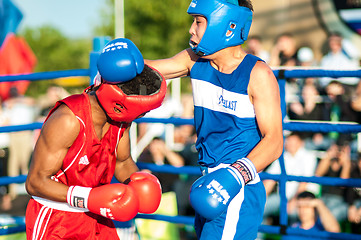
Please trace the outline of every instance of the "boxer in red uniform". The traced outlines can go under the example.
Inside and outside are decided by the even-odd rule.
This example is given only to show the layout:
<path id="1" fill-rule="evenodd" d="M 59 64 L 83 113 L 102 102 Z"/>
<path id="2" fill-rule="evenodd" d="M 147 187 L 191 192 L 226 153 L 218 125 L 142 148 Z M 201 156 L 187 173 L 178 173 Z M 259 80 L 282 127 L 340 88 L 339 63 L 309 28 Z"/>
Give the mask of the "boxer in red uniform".
<path id="1" fill-rule="evenodd" d="M 146 65 L 141 54 L 135 45 L 129 39 L 115 39 L 106 45 L 98 60 L 98 80 L 81 94 L 73 95 L 58 102 L 49 114 L 44 124 L 35 147 L 28 176 L 26 182 L 26 189 L 32 197 L 28 205 L 26 215 L 26 231 L 28 240 L 49 239 L 104 239 L 108 240 L 119 239 L 112 220 L 127 221 L 135 217 L 138 212 L 145 213 L 153 213 L 159 206 L 161 195 L 161 187 L 157 178 L 151 174 L 140 172 L 130 154 L 129 129 L 132 121 L 149 111 L 160 106 L 166 93 L 166 82 L 160 73 Z M 113 174 L 120 183 L 110 184 Z"/>

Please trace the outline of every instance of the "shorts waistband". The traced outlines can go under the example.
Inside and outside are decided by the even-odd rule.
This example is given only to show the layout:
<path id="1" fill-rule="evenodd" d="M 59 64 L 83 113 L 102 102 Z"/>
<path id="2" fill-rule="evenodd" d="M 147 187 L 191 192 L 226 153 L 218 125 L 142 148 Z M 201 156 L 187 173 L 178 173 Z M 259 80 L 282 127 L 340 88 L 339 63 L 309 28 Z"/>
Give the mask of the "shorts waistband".
<path id="1" fill-rule="evenodd" d="M 84 208 L 85 209 L 73 207 L 68 204 L 69 203 L 62 202 L 58 202 L 50 200 L 35 196 L 32 196 L 33 199 L 39 203 L 47 207 L 58 210 L 62 211 L 73 212 L 89 212 L 89 210 Z"/>
<path id="2" fill-rule="evenodd" d="M 228 164 L 222 163 L 220 164 L 215 167 L 208 167 L 200 166 L 201 170 L 203 176 L 219 169 L 224 168 L 225 168 L 231 165 L 232 164 Z M 255 177 L 252 181 L 248 182 L 247 185 L 259 183 L 257 182 L 260 182 L 260 179 L 258 173 L 257 173 Z"/>

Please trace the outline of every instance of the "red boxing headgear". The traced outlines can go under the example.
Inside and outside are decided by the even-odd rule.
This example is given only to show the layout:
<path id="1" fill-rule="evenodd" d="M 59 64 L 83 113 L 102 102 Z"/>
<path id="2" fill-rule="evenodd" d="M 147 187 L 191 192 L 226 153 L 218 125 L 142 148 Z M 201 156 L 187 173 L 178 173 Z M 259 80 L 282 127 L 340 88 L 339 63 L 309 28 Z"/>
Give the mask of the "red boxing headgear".
<path id="1" fill-rule="evenodd" d="M 167 88 L 165 78 L 156 70 L 146 65 L 144 66 L 143 72 L 128 82 L 117 84 L 102 83 L 96 91 L 95 91 L 98 101 L 108 116 L 110 118 L 115 121 L 122 122 L 131 122 L 143 114 L 160 106 L 165 96 Z M 132 90 L 136 89 L 137 93 L 132 92 L 124 93 L 125 85 L 133 85 Z M 152 85 L 152 87 L 155 91 L 147 93 L 147 85 Z M 137 85 L 134 89 L 134 84 Z"/>

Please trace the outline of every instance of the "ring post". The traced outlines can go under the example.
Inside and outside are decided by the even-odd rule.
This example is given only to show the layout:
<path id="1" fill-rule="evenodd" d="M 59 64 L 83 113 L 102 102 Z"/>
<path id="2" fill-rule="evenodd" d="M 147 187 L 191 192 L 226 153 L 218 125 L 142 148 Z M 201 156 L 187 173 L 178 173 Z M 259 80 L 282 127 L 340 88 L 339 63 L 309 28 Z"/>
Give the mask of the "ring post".
<path id="1" fill-rule="evenodd" d="M 90 73 L 90 84 L 91 86 L 94 82 L 94 77 L 96 76 L 97 72 L 97 61 L 102 49 L 111 39 L 112 38 L 108 36 L 105 36 L 101 37 L 95 37 L 93 40 L 93 49 L 91 53 L 90 54 L 90 67 L 89 65 Z"/>

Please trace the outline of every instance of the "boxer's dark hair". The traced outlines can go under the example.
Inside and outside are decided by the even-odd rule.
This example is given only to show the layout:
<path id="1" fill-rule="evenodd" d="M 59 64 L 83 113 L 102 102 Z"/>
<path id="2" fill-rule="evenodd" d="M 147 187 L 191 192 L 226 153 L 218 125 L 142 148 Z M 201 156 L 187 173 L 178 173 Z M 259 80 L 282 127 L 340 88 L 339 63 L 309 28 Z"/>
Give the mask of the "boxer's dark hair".
<path id="1" fill-rule="evenodd" d="M 239 6 L 246 7 L 250 9 L 252 11 L 254 11 L 252 3 L 250 0 L 238 0 L 238 2 Z"/>
<path id="2" fill-rule="evenodd" d="M 116 85 L 126 94 L 129 95 L 150 95 L 155 93 L 159 90 L 161 85 L 162 77 L 159 73 L 148 66 L 144 64 L 144 68 L 141 74 L 137 75 L 136 77 L 129 81 L 122 83 Z"/>

